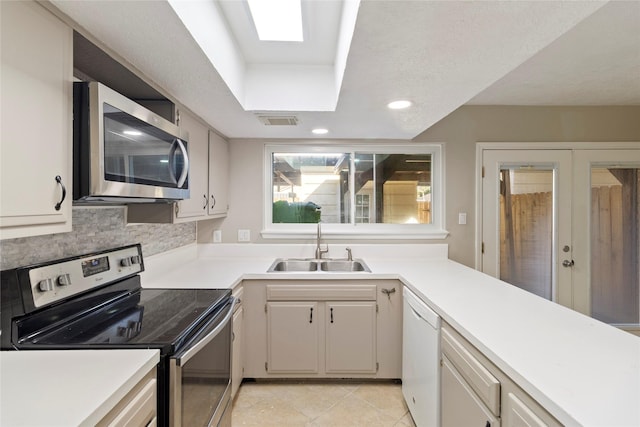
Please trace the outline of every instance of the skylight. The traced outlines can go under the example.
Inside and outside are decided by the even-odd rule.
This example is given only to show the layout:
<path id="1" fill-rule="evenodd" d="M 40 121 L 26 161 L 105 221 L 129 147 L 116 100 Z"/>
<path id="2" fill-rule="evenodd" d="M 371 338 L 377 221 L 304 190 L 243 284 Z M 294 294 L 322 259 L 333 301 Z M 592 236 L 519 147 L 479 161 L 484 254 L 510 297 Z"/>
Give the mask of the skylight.
<path id="1" fill-rule="evenodd" d="M 301 0 L 247 0 L 249 7 L 258 36 L 261 41 L 287 41 L 302 42 L 303 38 L 302 23 Z"/>

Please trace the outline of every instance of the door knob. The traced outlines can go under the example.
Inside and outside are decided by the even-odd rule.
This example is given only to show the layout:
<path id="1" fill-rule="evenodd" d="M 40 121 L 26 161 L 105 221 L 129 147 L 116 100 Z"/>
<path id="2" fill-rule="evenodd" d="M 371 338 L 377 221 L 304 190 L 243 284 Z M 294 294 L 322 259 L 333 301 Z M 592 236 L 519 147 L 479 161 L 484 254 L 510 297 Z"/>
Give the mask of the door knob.
<path id="1" fill-rule="evenodd" d="M 562 263 L 563 266 L 566 267 L 572 267 L 574 264 L 574 260 L 564 260 Z"/>

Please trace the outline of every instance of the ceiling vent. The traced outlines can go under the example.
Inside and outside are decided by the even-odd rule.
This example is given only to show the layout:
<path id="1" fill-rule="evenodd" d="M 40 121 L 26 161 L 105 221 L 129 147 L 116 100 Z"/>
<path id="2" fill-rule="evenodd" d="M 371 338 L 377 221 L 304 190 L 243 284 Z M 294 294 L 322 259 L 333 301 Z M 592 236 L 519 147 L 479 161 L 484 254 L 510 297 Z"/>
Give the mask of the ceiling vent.
<path id="1" fill-rule="evenodd" d="M 295 116 L 279 116 L 259 115 L 258 118 L 264 125 L 269 126 L 295 126 L 299 123 L 299 119 Z"/>

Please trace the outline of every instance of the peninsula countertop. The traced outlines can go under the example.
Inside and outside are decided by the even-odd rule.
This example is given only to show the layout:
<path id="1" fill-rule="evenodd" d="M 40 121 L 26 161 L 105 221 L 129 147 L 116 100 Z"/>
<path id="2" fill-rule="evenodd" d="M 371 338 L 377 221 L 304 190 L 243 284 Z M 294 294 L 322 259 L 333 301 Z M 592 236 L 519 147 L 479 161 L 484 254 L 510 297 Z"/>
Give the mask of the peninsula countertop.
<path id="1" fill-rule="evenodd" d="M 350 245 L 355 256 L 365 261 L 372 272 L 344 273 L 266 273 L 269 266 L 278 257 L 313 258 L 314 245 L 222 244 L 204 244 L 180 251 L 178 266 L 168 267 L 167 256 L 151 261 L 153 275 L 143 276 L 143 287 L 233 288 L 244 280 L 306 280 L 397 279 L 407 286 L 563 424 L 593 426 L 640 426 L 640 338 L 510 285 L 485 274 L 447 259 L 446 245 Z M 344 250 L 338 245 L 333 245 L 328 257 L 343 256 Z M 156 265 L 166 266 L 162 274 Z"/>

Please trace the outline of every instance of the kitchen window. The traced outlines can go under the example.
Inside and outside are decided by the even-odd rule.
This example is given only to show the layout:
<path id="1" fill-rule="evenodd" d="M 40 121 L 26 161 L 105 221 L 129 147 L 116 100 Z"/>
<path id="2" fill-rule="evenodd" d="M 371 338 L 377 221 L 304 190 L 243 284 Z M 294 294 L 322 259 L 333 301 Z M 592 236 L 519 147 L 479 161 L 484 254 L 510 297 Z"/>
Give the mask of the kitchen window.
<path id="1" fill-rule="evenodd" d="M 265 193 L 263 238 L 286 238 L 309 237 L 315 233 L 317 223 L 321 221 L 325 237 L 424 239 L 444 238 L 448 234 L 444 228 L 443 147 L 436 144 L 352 145 L 348 146 L 328 145 L 317 146 L 283 145 L 265 145 Z"/>

